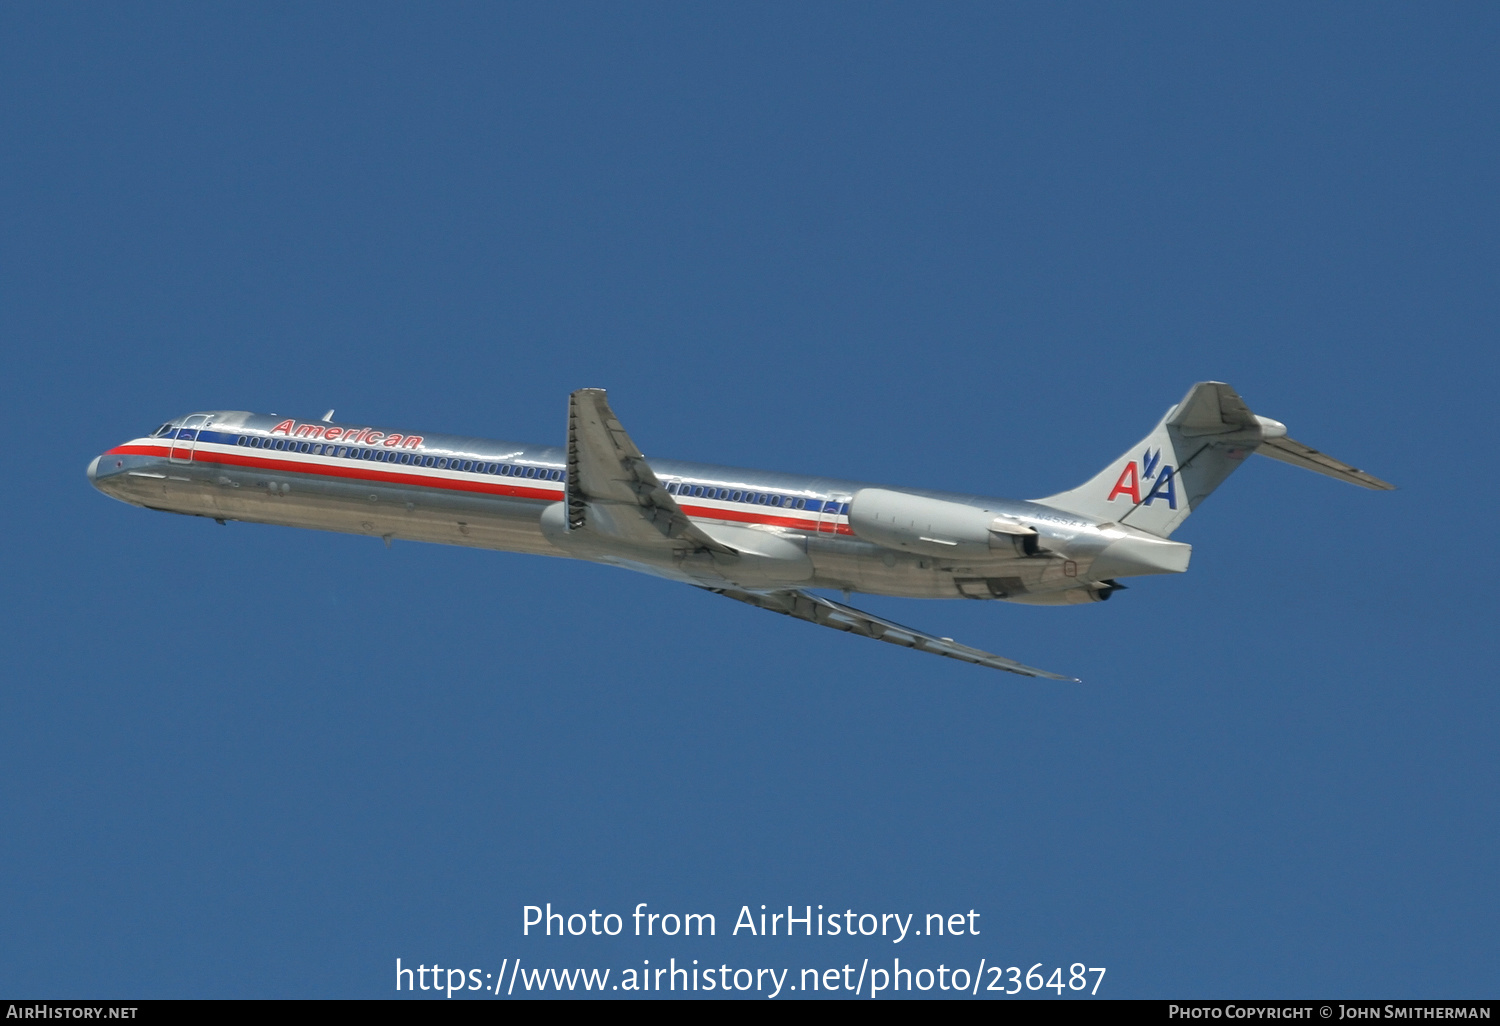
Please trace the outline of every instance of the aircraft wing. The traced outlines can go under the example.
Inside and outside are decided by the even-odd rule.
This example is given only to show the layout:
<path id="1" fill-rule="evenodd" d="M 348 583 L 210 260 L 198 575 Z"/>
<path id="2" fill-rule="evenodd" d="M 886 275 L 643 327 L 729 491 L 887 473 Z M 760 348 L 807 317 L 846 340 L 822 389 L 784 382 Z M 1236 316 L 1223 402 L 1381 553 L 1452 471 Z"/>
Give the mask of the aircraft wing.
<path id="1" fill-rule="evenodd" d="M 1332 458 L 1317 450 L 1286 437 L 1278 437 L 1261 442 L 1256 452 L 1274 459 L 1307 469 L 1372 490 L 1394 490 L 1395 486 L 1354 467 Z"/>
<path id="2" fill-rule="evenodd" d="M 581 389 L 570 394 L 567 450 L 566 513 L 569 530 L 592 530 L 631 544 L 655 548 L 703 550 L 733 556 L 737 550 L 714 540 L 692 523 L 663 486 L 608 404 L 604 389 Z"/>
<path id="3" fill-rule="evenodd" d="M 705 588 L 710 591 L 754 606 L 832 628 L 926 652 L 1025 676 L 1076 682 L 1077 678 L 1067 677 L 1024 665 L 1006 658 L 958 643 L 948 638 L 940 638 L 799 589 L 756 592 L 733 589 Z"/>

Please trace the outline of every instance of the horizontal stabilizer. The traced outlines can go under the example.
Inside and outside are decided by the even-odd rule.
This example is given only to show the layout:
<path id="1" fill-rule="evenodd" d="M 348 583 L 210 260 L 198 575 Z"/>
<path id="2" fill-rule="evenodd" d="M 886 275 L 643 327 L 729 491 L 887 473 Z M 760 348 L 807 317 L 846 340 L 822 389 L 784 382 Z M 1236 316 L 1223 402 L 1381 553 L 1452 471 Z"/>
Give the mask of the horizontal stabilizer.
<path id="1" fill-rule="evenodd" d="M 705 589 L 754 606 L 839 630 L 925 652 L 1030 677 L 1076 682 L 1078 678 L 1071 678 L 1024 665 L 1006 658 L 916 630 L 837 602 L 797 589 L 762 592 L 711 588 Z"/>
<path id="2" fill-rule="evenodd" d="M 1256 451 L 1268 457 L 1313 471 L 1372 490 L 1394 490 L 1395 486 L 1354 467 L 1332 458 L 1310 447 L 1284 436 L 1263 441 Z"/>

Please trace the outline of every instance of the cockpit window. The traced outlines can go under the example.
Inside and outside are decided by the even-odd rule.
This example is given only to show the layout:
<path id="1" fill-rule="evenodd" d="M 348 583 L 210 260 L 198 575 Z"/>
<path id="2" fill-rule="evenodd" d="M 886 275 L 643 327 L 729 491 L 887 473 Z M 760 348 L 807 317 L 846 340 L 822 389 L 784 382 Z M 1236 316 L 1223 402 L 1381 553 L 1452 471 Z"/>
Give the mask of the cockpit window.
<path id="1" fill-rule="evenodd" d="M 163 424 L 154 431 L 149 437 L 160 437 L 165 435 L 170 430 L 172 426 L 170 422 Z"/>

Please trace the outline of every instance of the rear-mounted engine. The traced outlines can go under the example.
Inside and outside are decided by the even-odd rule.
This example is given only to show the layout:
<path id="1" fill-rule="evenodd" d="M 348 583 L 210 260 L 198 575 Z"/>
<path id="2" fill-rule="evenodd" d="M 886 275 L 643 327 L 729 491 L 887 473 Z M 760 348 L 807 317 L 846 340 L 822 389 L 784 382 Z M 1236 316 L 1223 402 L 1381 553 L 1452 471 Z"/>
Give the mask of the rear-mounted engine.
<path id="1" fill-rule="evenodd" d="M 877 488 L 858 490 L 850 503 L 849 526 L 857 537 L 885 547 L 944 558 L 1007 558 L 1042 554 L 1036 530 L 1016 520 L 977 507 Z"/>

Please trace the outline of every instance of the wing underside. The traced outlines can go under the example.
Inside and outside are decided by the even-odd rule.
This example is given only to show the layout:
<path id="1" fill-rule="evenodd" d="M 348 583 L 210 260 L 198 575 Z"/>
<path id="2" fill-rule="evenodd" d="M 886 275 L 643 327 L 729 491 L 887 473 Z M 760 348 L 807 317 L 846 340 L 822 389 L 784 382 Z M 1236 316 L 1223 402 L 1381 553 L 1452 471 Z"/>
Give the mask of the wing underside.
<path id="1" fill-rule="evenodd" d="M 949 638 L 938 637 L 799 589 L 791 589 L 763 592 L 713 588 L 705 588 L 710 591 L 754 606 L 838 630 L 937 655 L 1030 677 L 1076 682 L 1077 679 L 1034 668 L 1003 657 L 958 643 Z"/>
<path id="2" fill-rule="evenodd" d="M 566 514 L 570 531 L 595 530 L 614 535 L 622 542 L 665 550 L 702 550 L 733 557 L 735 550 L 709 537 L 688 518 L 664 487 L 609 405 L 603 389 L 580 389 L 570 394 L 567 455 Z"/>

